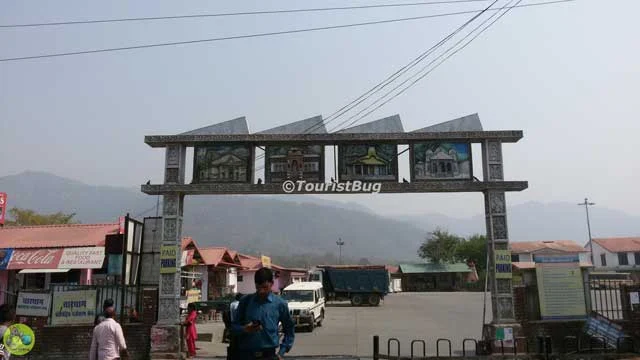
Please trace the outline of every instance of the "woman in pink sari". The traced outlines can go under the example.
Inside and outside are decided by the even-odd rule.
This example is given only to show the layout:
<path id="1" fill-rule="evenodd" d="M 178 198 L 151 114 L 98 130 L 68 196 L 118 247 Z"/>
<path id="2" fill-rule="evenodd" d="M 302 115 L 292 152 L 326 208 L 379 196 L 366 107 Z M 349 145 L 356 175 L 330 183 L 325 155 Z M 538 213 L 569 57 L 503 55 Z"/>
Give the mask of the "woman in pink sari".
<path id="1" fill-rule="evenodd" d="M 187 317 L 184 322 L 185 328 L 185 332 L 186 342 L 188 350 L 188 357 L 196 357 L 196 347 L 195 343 L 197 338 L 196 321 L 197 316 L 197 312 L 194 304 L 190 303 L 188 306 L 188 313 Z"/>

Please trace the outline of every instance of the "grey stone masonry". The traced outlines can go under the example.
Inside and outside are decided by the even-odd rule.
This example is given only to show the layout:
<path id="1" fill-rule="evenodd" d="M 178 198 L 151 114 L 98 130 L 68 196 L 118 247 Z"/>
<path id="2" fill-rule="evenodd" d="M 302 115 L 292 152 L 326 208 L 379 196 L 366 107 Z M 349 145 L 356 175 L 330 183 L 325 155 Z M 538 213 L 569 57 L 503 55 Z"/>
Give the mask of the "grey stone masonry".
<path id="1" fill-rule="evenodd" d="M 163 245 L 177 247 L 176 256 L 176 264 L 180 264 L 181 260 L 181 236 L 184 207 L 184 194 L 179 192 L 172 192 L 163 195 L 162 240 Z M 181 268 L 177 266 L 175 273 L 165 274 L 160 274 L 160 285 L 158 311 L 158 324 L 174 325 L 178 323 L 180 318 L 180 290 Z M 165 185 L 172 185 L 184 184 L 185 180 L 186 156 L 186 147 L 181 145 L 169 145 L 166 150 L 165 173 Z"/>
<path id="2" fill-rule="evenodd" d="M 487 239 L 489 243 L 489 264 L 488 264 L 493 317 L 492 324 L 504 324 L 515 323 L 515 317 L 513 305 L 512 279 L 496 279 L 495 268 L 495 250 L 508 250 L 508 234 L 506 201 L 505 192 L 500 190 L 488 190 L 484 192 Z M 502 150 L 502 144 L 498 141 L 488 140 L 482 143 L 483 165 L 483 176 L 485 182 L 502 182 L 504 178 Z"/>

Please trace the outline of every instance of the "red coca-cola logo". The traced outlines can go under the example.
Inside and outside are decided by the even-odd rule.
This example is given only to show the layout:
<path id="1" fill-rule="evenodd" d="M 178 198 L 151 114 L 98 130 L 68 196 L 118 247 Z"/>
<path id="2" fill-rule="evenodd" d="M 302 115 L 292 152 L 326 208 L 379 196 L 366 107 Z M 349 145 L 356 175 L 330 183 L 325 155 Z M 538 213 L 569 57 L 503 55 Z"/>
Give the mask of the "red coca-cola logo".
<path id="1" fill-rule="evenodd" d="M 8 269 L 25 268 L 57 268 L 59 262 L 62 254 L 62 249 L 40 249 L 38 250 L 16 250 L 13 255 L 7 267 Z"/>

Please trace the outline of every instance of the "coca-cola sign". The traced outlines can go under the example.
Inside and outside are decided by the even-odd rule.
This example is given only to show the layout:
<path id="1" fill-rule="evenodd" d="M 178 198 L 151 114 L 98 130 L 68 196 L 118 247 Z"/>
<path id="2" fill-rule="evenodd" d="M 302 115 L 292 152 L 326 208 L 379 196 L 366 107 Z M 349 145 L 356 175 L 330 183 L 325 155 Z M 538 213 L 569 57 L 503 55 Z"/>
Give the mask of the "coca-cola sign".
<path id="1" fill-rule="evenodd" d="M 8 264 L 7 269 L 57 269 L 63 252 L 63 249 L 15 249 L 11 259 Z"/>

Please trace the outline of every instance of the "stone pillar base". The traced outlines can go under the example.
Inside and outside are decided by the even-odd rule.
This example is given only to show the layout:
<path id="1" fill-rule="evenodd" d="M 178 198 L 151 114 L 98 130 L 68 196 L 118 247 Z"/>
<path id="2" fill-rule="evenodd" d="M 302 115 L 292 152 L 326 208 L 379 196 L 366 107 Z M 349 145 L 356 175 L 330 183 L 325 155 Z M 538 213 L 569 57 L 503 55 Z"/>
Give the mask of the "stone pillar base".
<path id="1" fill-rule="evenodd" d="M 494 324 L 492 323 L 483 325 L 483 340 L 491 343 L 494 355 L 502 353 L 503 346 L 505 354 L 509 353 L 513 354 L 516 344 L 519 352 L 525 352 L 527 346 L 524 339 L 519 339 L 516 342 L 516 338 L 522 336 L 522 326 L 518 323 L 510 323 Z M 498 340 L 502 337 L 502 341 Z"/>
<path id="2" fill-rule="evenodd" d="M 151 329 L 151 359 L 183 359 L 184 357 L 181 350 L 180 337 L 181 329 L 179 325 L 154 325 Z"/>

